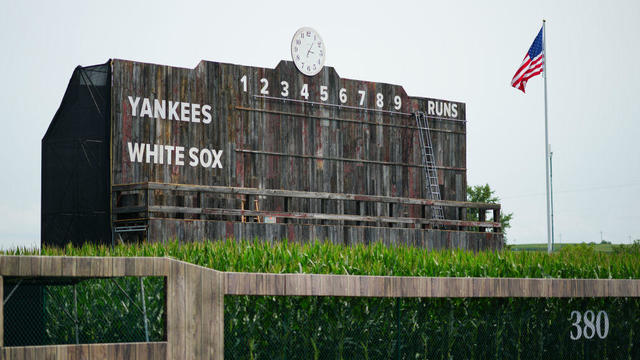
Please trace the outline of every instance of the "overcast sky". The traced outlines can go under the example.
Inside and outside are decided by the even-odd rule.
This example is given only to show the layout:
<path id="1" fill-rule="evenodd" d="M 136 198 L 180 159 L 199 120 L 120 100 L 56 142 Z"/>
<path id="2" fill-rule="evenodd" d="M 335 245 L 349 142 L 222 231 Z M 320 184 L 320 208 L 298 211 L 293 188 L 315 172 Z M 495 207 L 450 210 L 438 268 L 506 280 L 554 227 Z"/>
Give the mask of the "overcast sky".
<path id="1" fill-rule="evenodd" d="M 290 58 L 290 38 L 299 27 L 312 26 L 322 35 L 327 47 L 327 65 L 333 66 L 341 77 L 402 85 L 410 96 L 435 97 L 467 103 L 467 163 L 469 184 L 490 184 L 502 200 L 503 211 L 515 213 L 508 238 L 510 243 L 546 242 L 543 82 L 541 76 L 529 80 L 526 95 L 510 87 L 510 80 L 540 28 L 544 17 L 547 21 L 550 140 L 553 150 L 556 239 L 562 242 L 600 242 L 601 230 L 606 240 L 621 244 L 640 237 L 640 212 L 636 203 L 640 200 L 640 148 L 635 144 L 640 134 L 640 71 L 638 67 L 640 36 L 640 1 L 486 1 L 388 2 L 311 1 L 242 3 L 237 1 L 191 3 L 182 1 L 140 3 L 132 1 L 82 2 L 3 1 L 0 16 L 0 110 L 2 114 L 1 149 L 0 247 L 40 244 L 40 140 L 59 105 L 75 65 L 103 64 L 109 57 L 193 68 L 201 59 L 272 68 L 281 60 Z"/>

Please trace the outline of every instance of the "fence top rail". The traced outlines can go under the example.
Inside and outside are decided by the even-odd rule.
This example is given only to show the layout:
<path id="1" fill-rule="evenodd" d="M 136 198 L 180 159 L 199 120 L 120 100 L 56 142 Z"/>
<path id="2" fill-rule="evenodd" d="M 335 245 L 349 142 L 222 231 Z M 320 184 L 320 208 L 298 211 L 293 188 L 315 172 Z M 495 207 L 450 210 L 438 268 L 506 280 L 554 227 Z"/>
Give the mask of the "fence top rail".
<path id="1" fill-rule="evenodd" d="M 421 277 L 367 276 L 345 275 L 238 273 L 225 272 L 225 295 L 290 296 L 333 296 L 356 297 L 521 297 L 640 297 L 640 280 L 634 279 L 567 279 L 545 278 L 467 278 Z"/>
<path id="2" fill-rule="evenodd" d="M 4 255 L 0 257 L 0 276 L 39 277 L 109 277 L 132 276 L 169 276 L 169 258 L 151 257 L 103 257 L 43 256 Z"/>
<path id="3" fill-rule="evenodd" d="M 224 282 L 221 290 L 227 295 L 282 296 L 334 296 L 357 297 L 640 297 L 640 279 L 569 279 L 547 278 L 469 278 L 380 276 L 315 274 L 282 274 L 266 273 L 222 272 L 167 257 L 91 257 L 2 255 L 0 259 L 0 276 L 39 277 L 103 277 L 126 276 L 162 276 L 171 277 L 171 264 L 182 264 L 201 269 L 208 276 L 223 276 Z"/>
<path id="4" fill-rule="evenodd" d="M 239 187 L 213 186 L 180 184 L 149 182 L 143 182 L 141 183 L 119 184 L 112 185 L 112 191 L 147 190 L 172 190 L 215 193 L 237 195 L 248 195 L 271 196 L 336 200 L 369 201 L 374 202 L 399 203 L 413 205 L 438 205 L 448 207 L 470 208 L 492 210 L 500 210 L 500 204 L 447 200 L 436 200 L 374 195 L 352 194 L 321 192 L 315 192 L 288 190 L 272 189 L 263 189 Z"/>

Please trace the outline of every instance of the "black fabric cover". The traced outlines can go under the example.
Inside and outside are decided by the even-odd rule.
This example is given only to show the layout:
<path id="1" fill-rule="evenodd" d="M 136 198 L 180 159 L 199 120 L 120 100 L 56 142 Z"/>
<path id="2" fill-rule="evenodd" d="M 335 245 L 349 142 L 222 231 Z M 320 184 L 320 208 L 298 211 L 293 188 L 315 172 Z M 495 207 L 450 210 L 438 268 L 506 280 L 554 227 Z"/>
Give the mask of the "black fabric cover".
<path id="1" fill-rule="evenodd" d="M 111 235 L 109 213 L 109 133 L 110 103 L 110 62 L 100 65 L 85 67 L 77 67 L 74 71 L 62 102 L 42 140 L 41 246 L 63 246 L 70 242 L 77 245 L 87 242 L 105 244 L 111 244 Z"/>

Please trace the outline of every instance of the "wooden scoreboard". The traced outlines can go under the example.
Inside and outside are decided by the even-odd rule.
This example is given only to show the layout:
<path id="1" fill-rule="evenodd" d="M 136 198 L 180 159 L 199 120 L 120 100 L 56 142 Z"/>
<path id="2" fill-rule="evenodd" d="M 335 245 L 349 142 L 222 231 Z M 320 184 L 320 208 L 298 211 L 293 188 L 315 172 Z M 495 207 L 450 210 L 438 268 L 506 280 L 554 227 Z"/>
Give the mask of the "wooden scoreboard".
<path id="1" fill-rule="evenodd" d="M 333 67 L 323 66 L 323 58 L 315 60 L 314 67 L 295 62 L 297 52 L 312 53 L 304 41 L 298 45 L 295 36 L 292 45 L 292 61 L 282 61 L 273 69 L 203 61 L 191 69 L 113 59 L 106 64 L 108 97 L 101 106 L 107 132 L 102 139 L 108 160 L 107 198 L 109 231 L 114 238 L 144 234 L 150 241 L 219 239 L 228 237 L 277 239 L 288 238 L 294 241 L 326 240 L 343 243 L 383 241 L 435 248 L 454 246 L 477 249 L 501 247 L 502 237 L 496 222 L 467 223 L 463 213 L 472 205 L 463 202 L 466 196 L 466 126 L 465 103 L 409 96 L 401 86 L 342 78 Z M 427 113 L 441 196 L 446 222 L 434 223 L 431 219 L 431 200 L 426 188 L 423 162 L 415 115 L 418 110 Z M 488 208 L 499 217 L 499 206 L 484 204 L 482 216 Z M 316 45 L 315 52 L 325 54 L 324 44 Z M 45 160 L 43 138 L 43 169 Z"/>

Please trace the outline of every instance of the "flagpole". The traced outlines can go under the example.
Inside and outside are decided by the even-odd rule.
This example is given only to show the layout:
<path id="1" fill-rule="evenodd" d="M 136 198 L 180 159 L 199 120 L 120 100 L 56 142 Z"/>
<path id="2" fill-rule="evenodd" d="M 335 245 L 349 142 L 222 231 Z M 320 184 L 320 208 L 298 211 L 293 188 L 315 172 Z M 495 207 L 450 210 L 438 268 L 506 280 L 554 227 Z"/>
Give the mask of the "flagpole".
<path id="1" fill-rule="evenodd" d="M 548 249 L 548 253 L 552 253 L 551 234 L 551 224 L 550 201 L 550 186 L 549 182 L 550 168 L 548 132 L 548 116 L 547 93 L 547 62 L 546 31 L 546 20 L 543 19 L 543 41 L 544 63 L 543 71 L 544 77 L 544 93 L 545 115 L 545 146 L 546 182 L 546 198 L 547 220 L 547 231 Z"/>

